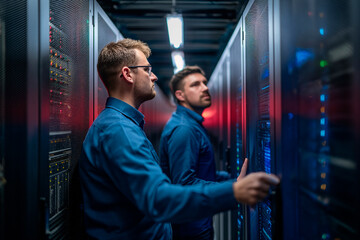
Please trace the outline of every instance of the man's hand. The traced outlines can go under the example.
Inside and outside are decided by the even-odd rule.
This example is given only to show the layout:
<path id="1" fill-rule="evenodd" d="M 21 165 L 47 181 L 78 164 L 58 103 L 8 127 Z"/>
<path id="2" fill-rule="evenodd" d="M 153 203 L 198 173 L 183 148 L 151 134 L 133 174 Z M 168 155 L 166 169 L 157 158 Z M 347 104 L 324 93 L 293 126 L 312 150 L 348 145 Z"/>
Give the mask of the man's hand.
<path id="1" fill-rule="evenodd" d="M 233 185 L 234 196 L 237 201 L 245 204 L 254 205 L 259 202 L 263 200 L 268 195 L 269 191 L 271 185 L 276 185 L 280 183 L 280 179 L 276 175 L 272 174 L 268 174 L 264 172 L 260 172 L 252 173 L 244 177 L 240 178 L 241 172 L 237 181 Z M 245 161 L 244 164 L 245 166 Z"/>
<path id="2" fill-rule="evenodd" d="M 248 158 L 245 158 L 241 171 L 237 179 L 237 181 L 238 181 L 245 177 L 247 171 L 248 165 Z"/>

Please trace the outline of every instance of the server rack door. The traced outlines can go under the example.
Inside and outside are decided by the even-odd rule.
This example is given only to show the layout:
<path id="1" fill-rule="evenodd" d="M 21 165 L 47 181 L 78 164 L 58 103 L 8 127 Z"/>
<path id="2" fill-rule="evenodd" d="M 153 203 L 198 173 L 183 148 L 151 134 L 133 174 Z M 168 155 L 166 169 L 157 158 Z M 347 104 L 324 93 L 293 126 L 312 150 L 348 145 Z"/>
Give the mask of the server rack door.
<path id="1" fill-rule="evenodd" d="M 210 93 L 212 97 L 212 104 L 211 108 L 207 110 L 214 113 L 204 121 L 204 126 L 210 129 L 210 136 L 212 136 L 215 154 L 215 160 L 218 169 L 223 163 L 223 151 L 224 147 L 223 131 L 224 127 L 223 100 L 223 61 L 218 62 L 218 67 L 215 74 L 214 73 L 215 77 L 211 79 Z M 221 213 L 214 216 L 214 223 L 215 239 L 222 239 L 224 231 L 223 222 L 223 214 Z M 209 120 L 213 122 L 209 124 Z"/>
<path id="2" fill-rule="evenodd" d="M 244 15 L 245 45 L 245 61 L 246 121 L 246 140 L 246 149 L 249 160 L 250 171 L 264 171 L 268 173 L 274 172 L 273 151 L 274 145 L 272 141 L 271 123 L 273 125 L 272 110 L 270 106 L 272 99 L 270 88 L 274 87 L 270 81 L 270 57 L 269 34 L 269 3 L 272 1 L 264 0 L 256 0 L 249 3 Z M 249 209 L 248 225 L 247 230 L 248 230 L 247 239 L 273 239 L 272 227 L 273 202 L 269 198 Z"/>
<path id="3" fill-rule="evenodd" d="M 242 120 L 243 88 L 242 65 L 243 62 L 241 45 L 242 37 L 242 27 L 239 27 L 234 39 L 230 47 L 230 107 L 231 111 L 230 116 L 230 157 L 231 173 L 233 177 L 237 177 L 240 172 L 244 158 L 243 154 L 242 129 Z M 244 218 L 245 211 L 244 206 L 239 204 L 237 210 L 232 212 L 231 223 L 232 235 L 232 239 L 242 239 L 245 237 Z"/>
<path id="4" fill-rule="evenodd" d="M 1 158 L 4 176 L 7 182 L 4 188 L 4 201 L 0 203 L 2 211 L 1 230 L 3 230 L 0 234 L 6 239 L 24 239 L 28 238 L 41 239 L 44 229 L 39 228 L 42 217 L 39 199 L 43 193 L 39 185 L 39 164 L 48 157 L 39 151 L 41 142 L 39 122 L 43 112 L 40 108 L 41 94 L 39 87 L 46 76 L 43 74 L 44 60 L 48 55 L 43 56 L 42 48 L 47 48 L 48 38 L 48 28 L 44 29 L 41 21 L 44 1 L 0 1 L 1 49 L 1 102 L 2 106 L 1 115 L 2 141 Z M 48 21 L 45 13 L 45 21 Z"/>
<path id="5" fill-rule="evenodd" d="M 358 56 L 354 54 L 359 44 L 356 39 L 358 22 L 354 21 L 359 11 L 359 5 L 353 1 L 317 1 L 313 0 L 301 1 L 294 0 L 281 4 L 282 53 L 281 53 L 283 72 L 282 70 L 283 95 L 290 99 L 283 105 L 284 111 L 284 119 L 293 119 L 284 121 L 283 128 L 292 134 L 286 137 L 288 149 L 283 149 L 283 159 L 294 159 L 296 163 L 296 172 L 288 168 L 296 176 L 292 183 L 299 185 L 294 189 L 298 190 L 297 195 L 283 196 L 289 202 L 295 202 L 298 209 L 296 217 L 290 216 L 284 210 L 284 229 L 286 236 L 290 236 L 286 229 L 294 229 L 294 224 L 298 234 L 295 239 L 359 239 L 358 225 L 359 201 L 359 194 L 355 188 L 359 183 L 358 147 L 355 143 L 359 133 L 355 131 L 357 119 L 354 109 L 358 109 L 358 102 L 353 101 L 358 94 L 355 79 L 357 78 L 356 63 Z M 285 172 L 284 176 L 290 181 L 292 176 Z"/>
<path id="6" fill-rule="evenodd" d="M 231 112 L 231 92 L 230 65 L 230 55 L 229 51 L 226 51 L 223 66 L 223 94 L 224 100 L 223 104 L 224 113 L 223 111 L 224 117 L 224 129 L 223 136 L 224 134 L 223 140 L 224 138 L 223 163 L 219 166 L 219 170 L 231 172 L 231 147 L 230 149 L 231 143 L 231 116 L 233 115 Z M 224 239 L 232 239 L 231 233 L 232 235 L 231 226 L 231 211 L 221 213 L 222 217 L 222 223 L 221 225 L 223 229 L 223 234 L 222 235 Z"/>
<path id="7" fill-rule="evenodd" d="M 50 115 L 48 120 L 49 128 L 48 170 L 49 174 L 49 198 L 48 202 L 49 212 L 49 219 L 47 233 L 47 238 L 52 239 L 81 239 L 82 235 L 81 216 L 81 193 L 77 168 L 83 140 L 86 134 L 89 123 L 89 83 L 90 75 L 89 64 L 90 60 L 89 51 L 90 22 L 90 0 L 73 1 L 69 0 L 65 1 L 50 0 L 49 13 L 49 39 L 50 47 L 49 51 L 50 61 L 49 71 L 50 75 L 49 82 L 49 95 Z"/>
<path id="8" fill-rule="evenodd" d="M 226 114 L 224 110 L 224 106 L 226 107 L 224 99 L 226 91 L 223 82 L 225 78 L 223 73 L 224 67 L 224 57 L 219 62 L 211 77 L 210 77 L 208 86 L 212 99 L 212 105 L 203 112 L 204 122 L 204 126 L 209 131 L 210 139 L 214 147 L 214 152 L 217 168 L 223 170 L 224 168 L 224 137 L 226 137 L 224 132 L 226 128 L 226 120 L 224 120 L 224 114 Z M 229 213 L 221 213 L 214 216 L 214 223 L 215 239 L 229 239 L 231 234 L 230 225 Z"/>
<path id="9" fill-rule="evenodd" d="M 106 88 L 98 75 L 97 70 L 97 66 L 96 68 L 98 56 L 103 47 L 105 47 L 108 43 L 112 42 L 116 42 L 119 40 L 123 39 L 123 37 L 117 28 L 98 3 L 94 0 L 94 68 L 93 66 L 94 72 L 94 93 L 93 91 L 94 99 L 94 114 L 93 121 L 97 117 L 100 112 L 105 108 L 106 101 L 108 94 Z"/>

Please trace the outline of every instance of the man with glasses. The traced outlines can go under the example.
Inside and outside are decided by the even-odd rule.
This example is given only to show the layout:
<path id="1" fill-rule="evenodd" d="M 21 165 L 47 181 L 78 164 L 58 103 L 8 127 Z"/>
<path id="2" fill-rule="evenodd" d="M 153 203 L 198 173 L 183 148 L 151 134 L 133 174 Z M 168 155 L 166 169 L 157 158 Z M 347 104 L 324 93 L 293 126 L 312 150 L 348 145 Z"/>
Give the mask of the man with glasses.
<path id="1" fill-rule="evenodd" d="M 150 49 L 145 43 L 129 39 L 125 39 L 115 43 L 111 43 L 104 47 L 100 53 L 97 66 L 99 75 L 107 89 L 109 94 L 105 108 L 99 115 L 90 128 L 84 141 L 79 167 L 84 206 L 84 216 L 86 232 L 90 239 L 172 239 L 172 230 L 169 222 L 182 222 L 210 216 L 218 212 L 236 208 L 238 202 L 254 205 L 267 196 L 270 186 L 279 183 L 279 179 L 274 175 L 270 175 L 263 173 L 252 173 L 235 182 L 231 181 L 212 185 L 203 184 L 188 186 L 173 185 L 160 168 L 158 156 L 143 130 L 144 116 L 137 110 L 142 103 L 153 98 L 156 94 L 154 84 L 157 79 L 156 75 L 151 72 L 151 67 L 147 59 L 150 54 Z M 245 167 L 241 173 L 245 176 Z"/>

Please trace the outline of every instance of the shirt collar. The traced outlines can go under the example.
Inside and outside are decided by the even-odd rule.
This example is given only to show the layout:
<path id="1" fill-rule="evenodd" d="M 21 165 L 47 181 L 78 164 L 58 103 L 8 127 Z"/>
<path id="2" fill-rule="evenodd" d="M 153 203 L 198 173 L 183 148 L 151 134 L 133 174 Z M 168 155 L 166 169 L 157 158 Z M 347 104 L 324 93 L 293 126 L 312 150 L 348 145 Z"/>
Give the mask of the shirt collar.
<path id="1" fill-rule="evenodd" d="M 188 115 L 189 117 L 193 118 L 193 119 L 201 124 L 204 120 L 204 118 L 202 116 L 195 112 L 187 108 L 180 105 L 177 105 L 177 110 L 175 110 L 179 113 L 184 113 Z"/>
<path id="2" fill-rule="evenodd" d="M 116 98 L 110 97 L 109 96 L 106 103 L 106 107 L 108 108 L 112 108 L 120 112 L 131 119 L 138 125 L 142 128 L 143 128 L 144 124 L 144 115 L 136 109 L 130 105 L 123 101 Z"/>

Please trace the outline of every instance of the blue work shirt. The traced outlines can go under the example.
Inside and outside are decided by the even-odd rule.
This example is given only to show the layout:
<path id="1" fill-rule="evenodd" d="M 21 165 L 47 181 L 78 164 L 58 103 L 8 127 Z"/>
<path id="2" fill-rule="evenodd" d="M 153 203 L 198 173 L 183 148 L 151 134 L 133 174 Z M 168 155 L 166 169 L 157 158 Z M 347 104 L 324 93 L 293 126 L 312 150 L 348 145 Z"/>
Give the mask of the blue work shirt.
<path id="1" fill-rule="evenodd" d="M 140 112 L 123 101 L 109 97 L 106 106 L 91 126 L 84 141 L 81 158 L 79 163 L 81 184 L 83 196 L 86 232 L 91 238 L 99 239 L 172 239 L 172 231 L 169 222 L 180 222 L 197 219 L 214 214 L 218 212 L 236 208 L 237 203 L 233 195 L 232 181 L 211 185 L 202 184 L 195 186 L 184 186 L 172 184 L 166 175 L 162 173 L 157 155 L 152 145 L 143 131 L 144 117 Z"/>
<path id="2" fill-rule="evenodd" d="M 166 125 L 161 136 L 160 147 L 160 164 L 165 174 L 170 178 L 173 183 L 185 185 L 191 185 L 199 183 L 210 184 L 216 181 L 222 181 L 230 178 L 230 174 L 226 172 L 216 172 L 216 167 L 214 157 L 214 151 L 206 130 L 202 125 L 203 117 L 197 113 L 185 107 L 178 105 L 176 110 Z M 212 217 L 208 217 L 203 219 L 192 222 L 177 224 L 173 224 L 174 236 L 185 237 L 201 235 L 200 233 L 207 231 L 212 230 Z"/>

